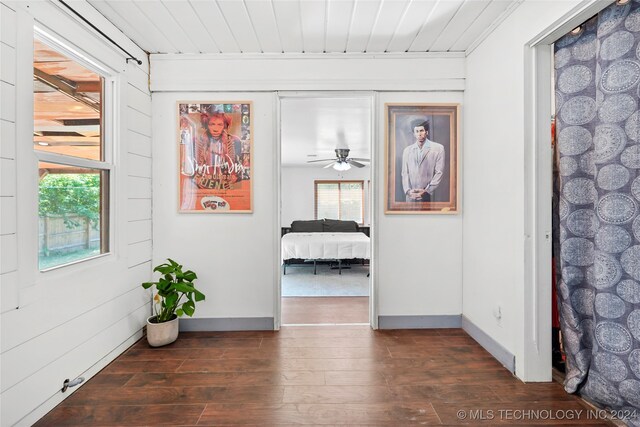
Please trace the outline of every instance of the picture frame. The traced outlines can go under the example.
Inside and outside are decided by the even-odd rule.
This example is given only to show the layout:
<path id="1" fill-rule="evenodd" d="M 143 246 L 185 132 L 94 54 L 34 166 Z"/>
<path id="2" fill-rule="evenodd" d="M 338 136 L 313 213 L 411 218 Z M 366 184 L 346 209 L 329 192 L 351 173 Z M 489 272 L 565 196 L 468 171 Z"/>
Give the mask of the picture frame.
<path id="1" fill-rule="evenodd" d="M 177 101 L 177 108 L 178 186 L 178 213 L 253 213 L 253 105 L 251 101 Z"/>
<path id="2" fill-rule="evenodd" d="M 385 103 L 385 214 L 457 214 L 459 210 L 459 189 L 458 168 L 460 104 L 410 103 Z"/>

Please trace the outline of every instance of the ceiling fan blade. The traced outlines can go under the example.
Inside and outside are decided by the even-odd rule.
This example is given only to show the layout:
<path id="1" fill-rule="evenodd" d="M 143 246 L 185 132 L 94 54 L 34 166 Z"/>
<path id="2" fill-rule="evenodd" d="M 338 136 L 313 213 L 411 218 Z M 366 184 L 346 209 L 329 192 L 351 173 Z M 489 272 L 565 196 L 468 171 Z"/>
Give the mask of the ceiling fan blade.
<path id="1" fill-rule="evenodd" d="M 310 160 L 306 162 L 308 163 L 324 162 L 326 161 L 335 161 L 335 159 L 321 159 L 317 160 Z"/>
<path id="2" fill-rule="evenodd" d="M 349 159 L 353 160 L 360 161 L 370 162 L 370 159 L 362 158 L 356 158 L 352 157 Z"/>
<path id="3" fill-rule="evenodd" d="M 347 159 L 347 162 L 359 168 L 361 168 L 365 167 L 365 165 L 356 161 L 353 159 Z"/>
<path id="4" fill-rule="evenodd" d="M 332 162 L 325 166 L 323 166 L 324 169 L 329 168 L 334 166 L 335 162 Z"/>

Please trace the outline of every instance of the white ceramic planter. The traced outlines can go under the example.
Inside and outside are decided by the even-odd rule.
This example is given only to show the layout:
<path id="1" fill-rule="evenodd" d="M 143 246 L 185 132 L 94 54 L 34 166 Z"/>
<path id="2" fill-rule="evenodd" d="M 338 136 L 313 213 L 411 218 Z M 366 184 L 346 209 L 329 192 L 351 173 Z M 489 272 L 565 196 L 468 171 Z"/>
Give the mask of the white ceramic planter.
<path id="1" fill-rule="evenodd" d="M 173 343 L 177 339 L 179 331 L 179 319 L 176 315 L 174 319 L 167 322 L 157 323 L 152 323 L 151 320 L 156 316 L 152 316 L 147 319 L 147 339 L 150 346 L 154 347 L 158 347 Z"/>

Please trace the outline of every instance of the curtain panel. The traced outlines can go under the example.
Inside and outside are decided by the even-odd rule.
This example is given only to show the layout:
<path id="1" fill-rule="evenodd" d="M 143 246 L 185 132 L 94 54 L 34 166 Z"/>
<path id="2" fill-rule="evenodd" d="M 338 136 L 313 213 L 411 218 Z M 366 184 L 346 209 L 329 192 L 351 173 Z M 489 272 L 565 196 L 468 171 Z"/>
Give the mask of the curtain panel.
<path id="1" fill-rule="evenodd" d="M 579 33 L 569 33 L 555 43 L 556 122 L 559 178 L 560 182 L 557 214 L 559 221 L 559 258 L 557 267 L 558 301 L 562 334 L 567 361 L 565 387 L 568 392 L 578 392 L 587 398 L 614 409 L 640 410 L 640 220 L 638 213 L 640 201 L 640 112 L 638 108 L 640 96 L 640 4 L 637 0 L 624 5 L 612 4 L 582 26 Z"/>

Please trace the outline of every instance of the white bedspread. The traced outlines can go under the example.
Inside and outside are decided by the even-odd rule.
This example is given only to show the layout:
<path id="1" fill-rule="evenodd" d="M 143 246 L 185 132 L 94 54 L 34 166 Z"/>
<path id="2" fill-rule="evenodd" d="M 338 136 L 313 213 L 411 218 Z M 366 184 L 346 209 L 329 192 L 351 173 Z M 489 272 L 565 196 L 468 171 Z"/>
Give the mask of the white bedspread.
<path id="1" fill-rule="evenodd" d="M 346 232 L 348 233 L 318 233 L 291 233 L 285 234 L 282 238 L 282 259 L 285 260 L 294 258 L 305 259 L 351 259 L 355 258 L 370 259 L 370 238 L 363 233 Z"/>

